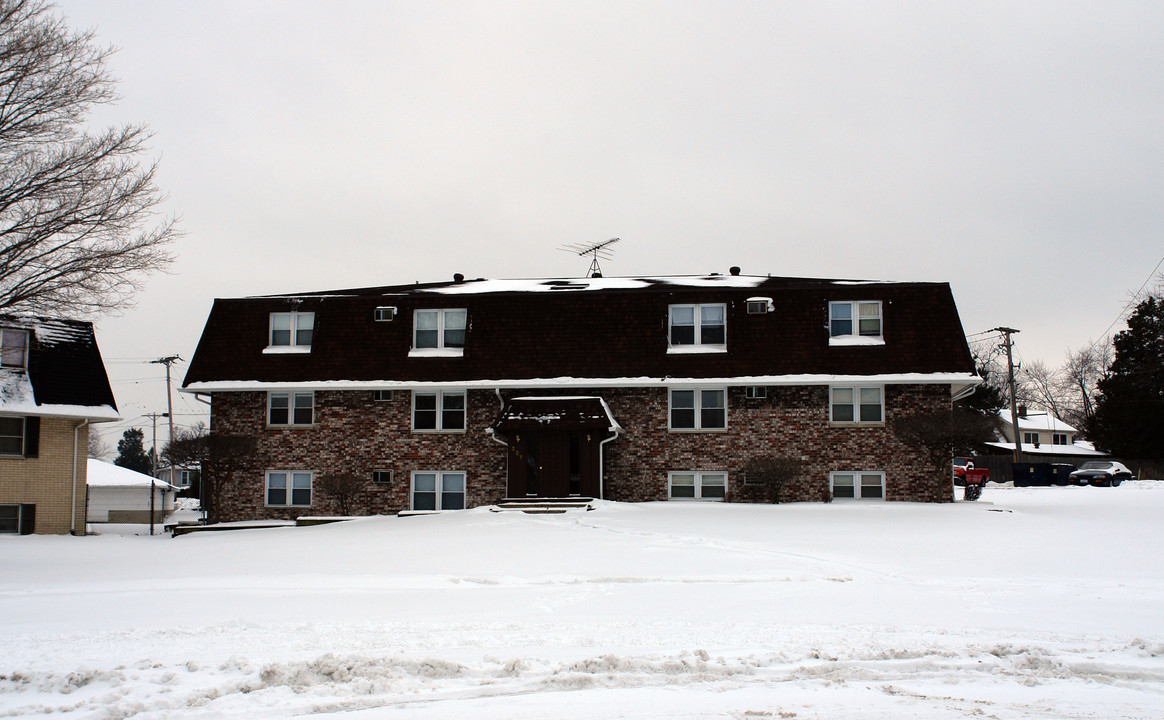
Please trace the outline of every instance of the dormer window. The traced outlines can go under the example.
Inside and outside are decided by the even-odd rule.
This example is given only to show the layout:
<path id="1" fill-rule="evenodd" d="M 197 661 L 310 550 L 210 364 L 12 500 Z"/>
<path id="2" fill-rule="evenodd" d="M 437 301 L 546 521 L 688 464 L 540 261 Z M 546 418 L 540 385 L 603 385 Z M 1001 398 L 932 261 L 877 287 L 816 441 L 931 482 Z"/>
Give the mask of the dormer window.
<path id="1" fill-rule="evenodd" d="M 26 367 L 29 333 L 25 330 L 3 328 L 5 329 L 0 329 L 0 366 L 22 368 Z"/>
<path id="2" fill-rule="evenodd" d="M 726 350 L 726 304 L 690 304 L 669 306 L 669 352 L 713 352 Z"/>
<path id="3" fill-rule="evenodd" d="M 269 343 L 268 352 L 310 352 L 312 342 L 314 325 L 314 312 L 276 312 L 270 314 L 269 335 Z"/>
<path id="4" fill-rule="evenodd" d="M 467 322 L 467 309 L 430 309 L 416 310 L 414 314 L 414 334 L 412 355 L 449 355 L 460 356 L 463 352 L 466 338 Z"/>
<path id="5" fill-rule="evenodd" d="M 882 305 L 880 301 L 842 301 L 844 302 L 829 302 L 829 320 L 830 344 L 837 345 L 853 344 L 858 345 L 883 344 L 882 329 Z"/>

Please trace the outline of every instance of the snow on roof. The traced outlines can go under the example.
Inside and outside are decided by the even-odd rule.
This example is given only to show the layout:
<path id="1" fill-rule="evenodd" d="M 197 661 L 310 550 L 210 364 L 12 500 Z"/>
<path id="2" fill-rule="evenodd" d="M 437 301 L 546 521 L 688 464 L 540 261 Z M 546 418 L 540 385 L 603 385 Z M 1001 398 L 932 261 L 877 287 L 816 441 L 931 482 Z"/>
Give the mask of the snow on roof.
<path id="1" fill-rule="evenodd" d="M 1056 418 L 1048 412 L 1029 412 L 1024 416 L 1019 416 L 1018 421 L 1020 430 L 1034 431 L 1041 430 L 1059 432 L 1077 432 L 1077 429 Z M 1009 411 L 1000 411 L 999 415 L 1009 426 L 1011 419 Z"/>
<path id="2" fill-rule="evenodd" d="M 502 280 L 483 279 L 469 280 L 452 285 L 418 289 L 417 292 L 441 294 L 467 294 L 513 292 L 545 292 L 609 290 L 618 289 L 637 289 L 663 285 L 682 287 L 729 287 L 740 288 L 755 287 L 770 279 L 766 276 L 707 275 L 703 276 L 616 277 L 597 277 L 562 279 L 524 279 Z"/>
<path id="3" fill-rule="evenodd" d="M 27 372 L 20 368 L 0 368 L 0 411 L 9 414 L 44 417 L 82 418 L 97 422 L 117 420 L 121 417 L 116 410 L 108 405 L 88 406 L 65 404 L 38 404 L 35 399 L 33 388 Z"/>
<path id="4" fill-rule="evenodd" d="M 36 317 L 31 315 L 18 315 L 4 316 L 4 326 L 28 330 L 33 333 L 38 343 L 43 346 L 50 346 L 65 342 L 72 342 L 89 338 L 90 332 L 89 326 L 85 323 Z"/>
<path id="5" fill-rule="evenodd" d="M 979 384 L 981 379 L 970 373 L 944 372 L 940 373 L 895 373 L 860 375 L 812 374 L 717 377 L 650 377 L 646 376 L 594 378 L 566 377 L 540 378 L 488 379 L 462 381 L 352 380 L 333 380 L 290 382 L 251 380 L 228 380 L 191 382 L 178 389 L 182 393 L 200 393 L 267 390 L 273 388 L 293 390 L 372 390 L 454 388 L 473 389 L 527 389 L 550 388 L 679 387 L 698 385 L 718 385 L 741 386 L 758 385 L 777 386 L 800 385 L 823 385 L 865 382 L 887 384 L 949 384 L 957 386 Z"/>
<path id="6" fill-rule="evenodd" d="M 137 487 L 146 488 L 153 484 L 153 486 L 164 490 L 177 488 L 163 481 L 129 469 L 96 459 L 90 458 L 87 462 L 87 484 L 91 486 L 106 487 Z"/>
<path id="7" fill-rule="evenodd" d="M 1056 445 L 1044 443 L 1037 446 L 1027 443 L 1022 443 L 1021 450 L 1022 454 L 1039 455 L 1072 456 L 1091 457 L 1108 457 L 1107 453 L 1097 451 L 1088 443 L 1078 443 L 1071 445 Z M 1015 450 L 1015 444 L 1011 442 L 988 442 L 987 445 L 1011 452 Z"/>

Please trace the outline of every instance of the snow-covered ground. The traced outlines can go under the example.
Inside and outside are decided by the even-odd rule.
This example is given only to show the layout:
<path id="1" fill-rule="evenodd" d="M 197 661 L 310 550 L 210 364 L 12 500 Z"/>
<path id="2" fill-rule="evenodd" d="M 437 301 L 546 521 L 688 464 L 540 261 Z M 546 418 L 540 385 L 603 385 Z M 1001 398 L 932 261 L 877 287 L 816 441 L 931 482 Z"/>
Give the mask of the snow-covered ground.
<path id="1" fill-rule="evenodd" d="M 135 718 L 277 718 L 304 715 L 362 720 L 381 718 L 799 718 L 1162 718 L 1164 708 L 1164 483 L 1140 481 L 1113 488 L 986 488 L 981 502 L 940 505 L 878 503 L 762 505 L 597 503 L 597 510 L 545 517 L 475 510 L 407 518 L 371 518 L 324 526 L 236 531 L 184 536 L 0 537 L 0 717 Z"/>

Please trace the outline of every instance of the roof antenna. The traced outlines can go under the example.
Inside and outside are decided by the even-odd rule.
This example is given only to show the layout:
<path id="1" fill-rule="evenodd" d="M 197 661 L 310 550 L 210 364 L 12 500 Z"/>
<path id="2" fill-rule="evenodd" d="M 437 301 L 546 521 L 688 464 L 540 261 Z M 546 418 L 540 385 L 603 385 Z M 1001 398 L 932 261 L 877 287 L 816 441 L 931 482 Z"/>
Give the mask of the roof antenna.
<path id="1" fill-rule="evenodd" d="M 602 277 L 601 269 L 599 265 L 599 259 L 608 260 L 613 257 L 613 250 L 609 247 L 621 239 L 616 237 L 596 244 L 577 243 L 560 246 L 558 249 L 576 254 L 580 256 L 591 255 L 592 259 L 588 272 L 587 277 Z"/>

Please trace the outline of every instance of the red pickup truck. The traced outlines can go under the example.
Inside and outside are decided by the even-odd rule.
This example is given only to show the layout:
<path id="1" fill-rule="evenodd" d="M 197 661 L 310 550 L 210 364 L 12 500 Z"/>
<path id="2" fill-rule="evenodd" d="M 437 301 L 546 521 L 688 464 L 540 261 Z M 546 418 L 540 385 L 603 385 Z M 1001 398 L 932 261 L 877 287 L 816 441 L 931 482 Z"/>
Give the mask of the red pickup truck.
<path id="1" fill-rule="evenodd" d="M 955 457 L 952 462 L 954 481 L 955 485 L 961 486 L 966 484 L 968 474 L 972 483 L 985 484 L 989 479 L 989 470 L 985 469 L 975 469 L 972 458 L 960 457 Z"/>

